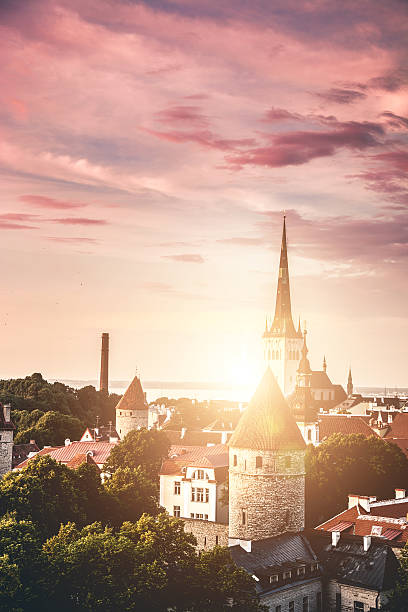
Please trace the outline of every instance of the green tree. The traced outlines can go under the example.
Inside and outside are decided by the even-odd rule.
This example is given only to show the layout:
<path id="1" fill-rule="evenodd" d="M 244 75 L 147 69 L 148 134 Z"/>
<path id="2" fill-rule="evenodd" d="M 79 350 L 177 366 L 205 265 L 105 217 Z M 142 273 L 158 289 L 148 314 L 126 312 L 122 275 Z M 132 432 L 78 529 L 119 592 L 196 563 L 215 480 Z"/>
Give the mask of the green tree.
<path id="1" fill-rule="evenodd" d="M 40 417 L 36 423 L 27 429 L 21 430 L 16 434 L 15 441 L 16 444 L 27 443 L 32 439 L 36 440 L 37 445 L 41 448 L 46 445 L 55 446 L 63 445 L 66 438 L 73 440 L 79 440 L 83 433 L 85 424 L 78 419 L 70 416 L 53 411 L 48 411 Z"/>
<path id="2" fill-rule="evenodd" d="M 157 487 L 145 474 L 140 465 L 137 469 L 132 469 L 128 467 L 124 468 L 118 468 L 114 473 L 111 478 L 107 480 L 105 486 L 107 491 L 116 503 L 115 512 L 110 517 L 112 524 L 119 525 L 126 521 L 135 521 L 139 519 L 144 512 L 150 515 L 157 515 L 159 511 L 160 507 L 158 503 Z"/>
<path id="3" fill-rule="evenodd" d="M 107 471 L 114 472 L 118 469 L 128 467 L 132 469 L 136 469 L 140 466 L 147 477 L 157 483 L 162 460 L 168 456 L 170 444 L 168 439 L 163 431 L 141 429 L 129 432 L 124 439 L 113 448 L 105 465 Z"/>
<path id="4" fill-rule="evenodd" d="M 388 612 L 399 612 L 408 610 L 408 549 L 406 544 L 400 553 L 399 562 L 400 564 L 398 570 L 394 570 L 397 577 L 396 584 L 389 594 L 389 602 L 384 606 L 384 610 Z"/>
<path id="5" fill-rule="evenodd" d="M 374 436 L 367 438 L 362 435 L 349 435 L 335 434 L 317 447 L 309 445 L 306 452 L 306 521 L 308 526 L 313 527 L 342 511 L 347 503 L 347 495 L 352 492 L 364 495 L 374 495 L 381 499 L 392 497 L 396 487 L 408 488 L 408 460 L 399 447 Z"/>

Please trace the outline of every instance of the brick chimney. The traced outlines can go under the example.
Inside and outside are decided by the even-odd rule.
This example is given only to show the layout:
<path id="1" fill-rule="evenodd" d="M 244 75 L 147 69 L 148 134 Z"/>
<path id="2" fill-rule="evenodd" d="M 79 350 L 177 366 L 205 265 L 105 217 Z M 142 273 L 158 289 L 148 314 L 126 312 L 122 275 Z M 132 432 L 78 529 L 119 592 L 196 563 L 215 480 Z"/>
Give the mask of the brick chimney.
<path id="1" fill-rule="evenodd" d="M 109 361 L 109 333 L 102 333 L 101 356 L 100 382 L 100 391 L 107 393 L 109 393 L 108 387 L 109 387 L 108 371 Z"/>
<path id="2" fill-rule="evenodd" d="M 404 489 L 395 489 L 395 499 L 402 499 L 406 497 L 406 490 Z"/>

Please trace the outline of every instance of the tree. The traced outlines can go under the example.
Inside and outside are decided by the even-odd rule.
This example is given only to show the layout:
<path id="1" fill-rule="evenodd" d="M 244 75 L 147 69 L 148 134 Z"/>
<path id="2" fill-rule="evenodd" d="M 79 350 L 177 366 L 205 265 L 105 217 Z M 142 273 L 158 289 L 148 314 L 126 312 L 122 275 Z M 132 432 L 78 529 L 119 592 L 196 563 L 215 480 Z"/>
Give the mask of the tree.
<path id="1" fill-rule="evenodd" d="M 157 488 L 155 484 L 147 477 L 140 466 L 138 468 L 132 469 L 128 467 L 124 468 L 118 468 L 114 473 L 111 478 L 106 481 L 105 486 L 108 493 L 116 502 L 115 511 L 110 515 L 111 523 L 115 525 L 119 525 L 126 521 L 136 521 L 145 513 L 152 515 L 157 515 L 159 511 L 160 507 L 158 503 Z"/>
<path id="2" fill-rule="evenodd" d="M 168 456 L 170 444 L 168 439 L 163 431 L 141 429 L 129 432 L 124 439 L 113 448 L 105 465 L 105 469 L 113 473 L 119 468 L 127 468 L 136 469 L 140 466 L 147 477 L 151 479 L 153 482 L 157 482 L 162 460 Z"/>
<path id="3" fill-rule="evenodd" d="M 408 487 L 408 460 L 399 447 L 374 436 L 367 438 L 362 435 L 349 435 L 335 434 L 317 447 L 309 445 L 306 452 L 306 523 L 312 528 L 343 510 L 349 493 L 358 493 L 364 495 L 374 495 L 381 499 L 392 497 L 396 487 Z"/>
<path id="4" fill-rule="evenodd" d="M 396 584 L 389 594 L 389 602 L 384 606 L 384 610 L 388 612 L 400 612 L 408 609 L 408 549 L 406 544 L 400 553 L 399 560 L 400 565 L 398 569 L 395 573 L 397 577 Z"/>
<path id="5" fill-rule="evenodd" d="M 84 423 L 76 418 L 53 411 L 48 411 L 40 417 L 38 421 L 32 426 L 17 433 L 15 440 L 16 444 L 27 443 L 34 438 L 37 444 L 41 448 L 46 445 L 57 446 L 63 445 L 66 438 L 74 440 L 79 440 L 84 430 Z"/>

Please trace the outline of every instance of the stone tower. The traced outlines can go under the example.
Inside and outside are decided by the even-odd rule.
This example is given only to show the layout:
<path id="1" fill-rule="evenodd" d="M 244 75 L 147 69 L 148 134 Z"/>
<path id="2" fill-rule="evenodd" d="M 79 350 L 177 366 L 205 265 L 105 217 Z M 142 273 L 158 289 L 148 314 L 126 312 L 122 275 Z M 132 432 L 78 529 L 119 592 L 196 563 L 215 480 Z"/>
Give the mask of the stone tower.
<path id="1" fill-rule="evenodd" d="M 12 468 L 12 461 L 13 439 L 14 425 L 11 420 L 11 407 L 9 404 L 3 405 L 0 402 L 0 476 L 2 476 L 8 472 L 10 472 Z"/>
<path id="2" fill-rule="evenodd" d="M 351 368 L 350 366 L 349 370 L 347 386 L 347 395 L 350 396 L 353 394 L 353 384 L 352 377 Z"/>
<path id="3" fill-rule="evenodd" d="M 229 536 L 231 543 L 235 540 L 251 541 L 273 536 L 289 531 L 298 531 L 304 529 L 305 478 L 304 463 L 305 443 L 271 370 L 268 368 L 229 442 Z"/>
<path id="4" fill-rule="evenodd" d="M 140 379 L 136 375 L 124 394 L 116 406 L 116 430 L 121 440 L 131 431 L 148 427 L 148 406 L 145 395 L 143 391 Z"/>
<path id="5" fill-rule="evenodd" d="M 100 391 L 107 393 L 109 393 L 109 378 L 108 374 L 109 362 L 109 333 L 102 333 L 101 356 L 100 381 Z"/>
<path id="6" fill-rule="evenodd" d="M 296 330 L 292 319 L 288 262 L 286 232 L 286 221 L 284 216 L 281 250 L 274 320 L 271 326 L 267 324 L 263 335 L 264 341 L 264 350 L 266 362 L 271 369 L 284 395 L 288 395 L 293 392 L 296 381 L 296 377 L 303 341 L 301 329 Z"/>

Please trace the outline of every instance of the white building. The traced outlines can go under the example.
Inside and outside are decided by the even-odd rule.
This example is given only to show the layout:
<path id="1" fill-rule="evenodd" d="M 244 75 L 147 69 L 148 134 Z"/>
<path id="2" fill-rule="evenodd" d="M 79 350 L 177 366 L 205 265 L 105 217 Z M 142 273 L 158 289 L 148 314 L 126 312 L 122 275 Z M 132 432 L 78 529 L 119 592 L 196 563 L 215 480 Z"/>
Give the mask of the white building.
<path id="1" fill-rule="evenodd" d="M 228 468 L 228 451 L 225 445 L 220 444 L 208 447 L 190 447 L 172 446 L 169 453 L 169 458 L 163 462 L 160 474 L 160 503 L 171 515 L 183 518 L 198 519 L 222 523 L 226 523 L 228 519 L 228 502 L 223 504 L 223 494 L 227 480 Z"/>

